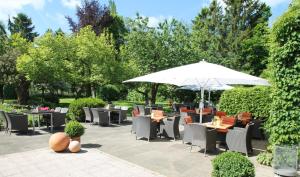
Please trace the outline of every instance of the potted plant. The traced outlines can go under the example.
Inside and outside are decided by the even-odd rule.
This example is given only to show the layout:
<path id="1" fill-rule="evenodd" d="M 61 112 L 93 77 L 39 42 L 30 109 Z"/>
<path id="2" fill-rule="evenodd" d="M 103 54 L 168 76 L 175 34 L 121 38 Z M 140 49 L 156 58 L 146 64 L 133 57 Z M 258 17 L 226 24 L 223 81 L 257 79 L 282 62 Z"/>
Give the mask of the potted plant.
<path id="1" fill-rule="evenodd" d="M 80 136 L 82 136 L 84 134 L 85 130 L 84 126 L 79 123 L 79 122 L 75 120 L 73 120 L 69 121 L 66 125 L 66 126 L 64 130 L 67 135 L 72 139 L 70 140 L 75 140 L 80 142 Z"/>

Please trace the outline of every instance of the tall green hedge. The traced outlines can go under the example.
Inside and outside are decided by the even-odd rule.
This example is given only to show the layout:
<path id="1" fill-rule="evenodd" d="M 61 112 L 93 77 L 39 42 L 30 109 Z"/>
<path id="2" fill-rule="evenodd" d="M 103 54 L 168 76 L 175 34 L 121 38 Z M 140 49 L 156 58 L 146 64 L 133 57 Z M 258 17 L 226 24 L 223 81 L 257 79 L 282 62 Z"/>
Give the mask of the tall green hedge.
<path id="1" fill-rule="evenodd" d="M 235 88 L 231 90 L 228 90 L 224 91 L 220 98 L 219 107 L 220 110 L 225 112 L 230 115 L 234 115 L 239 113 L 242 112 L 251 112 L 254 117 L 257 118 L 267 118 L 269 117 L 270 105 L 271 101 L 270 92 L 271 89 L 268 87 L 242 87 L 240 88 Z"/>
<path id="2" fill-rule="evenodd" d="M 280 144 L 298 144 L 300 141 L 300 72 L 300 11 L 299 13 L 300 5 L 300 0 L 295 0 L 294 2 L 284 14 L 274 23 L 271 34 L 271 53 L 270 64 L 272 71 L 273 86 L 271 111 L 272 113 L 268 120 L 266 128 L 270 135 L 269 141 L 271 145 Z"/>
<path id="3" fill-rule="evenodd" d="M 74 101 L 70 103 L 69 108 L 68 115 L 71 119 L 75 120 L 75 119 L 79 121 L 84 121 L 85 119 L 84 110 L 83 112 L 83 107 L 88 107 L 92 108 L 97 107 L 103 107 L 105 106 L 105 102 L 103 100 L 96 98 L 79 98 L 81 99 L 74 100 Z"/>

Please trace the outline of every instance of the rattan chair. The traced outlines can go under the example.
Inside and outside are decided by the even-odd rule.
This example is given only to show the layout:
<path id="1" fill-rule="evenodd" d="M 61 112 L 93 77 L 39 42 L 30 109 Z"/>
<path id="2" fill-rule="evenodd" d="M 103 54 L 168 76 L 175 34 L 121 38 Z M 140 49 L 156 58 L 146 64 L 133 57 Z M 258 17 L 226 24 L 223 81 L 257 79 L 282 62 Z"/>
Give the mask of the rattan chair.
<path id="1" fill-rule="evenodd" d="M 198 146 L 203 149 L 204 149 L 204 154 L 206 155 L 207 150 L 217 151 L 216 150 L 216 140 L 217 134 L 215 129 L 207 129 L 207 127 L 203 125 L 194 123 L 192 125 L 191 123 L 192 132 L 192 136 L 191 151 L 193 146 Z"/>
<path id="2" fill-rule="evenodd" d="M 83 107 L 83 108 L 85 115 L 85 122 L 87 122 L 87 121 L 91 123 L 93 122 L 93 118 L 92 114 L 91 109 L 87 107 Z"/>
<path id="3" fill-rule="evenodd" d="M 252 153 L 253 152 L 251 140 L 252 136 L 252 129 L 253 123 L 251 122 L 252 123 L 248 123 L 245 128 L 235 127 L 233 128 L 235 129 L 229 129 L 227 134 L 226 137 L 226 142 L 227 146 L 230 151 L 234 151 L 244 153 L 248 156 L 248 153 Z"/>
<path id="4" fill-rule="evenodd" d="M 109 123 L 109 112 L 106 110 L 99 108 L 91 108 L 92 113 L 93 117 L 93 122 L 95 123 L 99 123 L 97 124 L 102 125 L 104 126 L 109 125 L 110 121 Z"/>
<path id="5" fill-rule="evenodd" d="M 173 138 L 175 142 L 176 138 L 180 138 L 179 126 L 180 116 L 176 116 L 172 118 L 167 118 L 162 120 L 160 124 L 160 134 L 166 137 Z"/>
<path id="6" fill-rule="evenodd" d="M 7 131 L 10 135 L 12 131 L 28 132 L 28 116 L 23 114 L 9 113 L 8 113 L 1 111 L 0 114 L 4 115 L 7 122 L 6 125 L 7 123 L 6 133 Z"/>
<path id="7" fill-rule="evenodd" d="M 157 122 L 153 122 L 149 116 L 139 116 L 136 120 L 136 139 L 141 138 L 147 138 L 149 142 L 150 140 L 150 138 L 156 138 L 157 136 Z"/>

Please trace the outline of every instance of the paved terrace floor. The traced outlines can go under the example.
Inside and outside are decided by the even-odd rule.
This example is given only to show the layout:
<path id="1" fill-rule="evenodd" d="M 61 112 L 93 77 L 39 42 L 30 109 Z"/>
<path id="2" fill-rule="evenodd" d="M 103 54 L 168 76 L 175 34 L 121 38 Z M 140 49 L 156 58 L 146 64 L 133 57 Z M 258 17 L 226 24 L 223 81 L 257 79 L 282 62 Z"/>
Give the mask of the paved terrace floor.
<path id="1" fill-rule="evenodd" d="M 103 163 L 96 163 L 97 159 L 99 162 L 109 154 L 117 159 L 128 161 L 127 166 L 132 163 L 150 170 L 145 172 L 148 176 L 160 174 L 171 177 L 189 177 L 193 176 L 205 177 L 211 176 L 212 166 L 211 161 L 217 154 L 210 154 L 205 157 L 203 153 L 199 152 L 199 148 L 194 147 L 191 153 L 189 145 L 183 144 L 181 140 L 174 141 L 162 138 L 148 141 L 144 140 L 136 140 L 135 135 L 130 133 L 131 126 L 129 122 L 120 125 L 115 125 L 108 127 L 101 127 L 94 125 L 85 124 L 86 132 L 81 138 L 83 153 L 77 155 L 66 153 L 55 153 L 48 150 L 48 142 L 50 134 L 44 130 L 40 130 L 34 135 L 21 135 L 13 134 L 9 136 L 4 134 L 4 132 L 0 132 L 0 167 L 7 163 L 4 159 L 11 159 L 15 158 L 28 157 L 34 154 L 38 156 L 45 157 L 44 161 L 42 157 L 38 163 L 31 159 L 28 163 L 41 164 L 45 164 L 45 161 L 51 161 L 60 163 L 58 159 L 67 159 L 67 161 L 72 161 L 75 159 L 82 164 L 85 168 L 94 169 L 98 169 L 98 174 L 108 166 Z M 270 177 L 274 176 L 272 168 L 260 165 L 256 161 L 256 155 L 249 157 L 255 165 L 256 176 L 263 177 Z M 121 165 L 111 165 L 111 168 L 115 169 L 116 175 L 121 174 L 124 176 L 135 176 L 135 170 L 139 167 L 130 168 L 129 173 L 121 173 L 127 165 L 120 162 L 113 162 L 118 164 L 123 164 L 123 168 L 117 168 Z M 255 155 L 260 150 L 265 148 L 266 141 L 257 140 L 253 140 Z M 61 169 L 66 169 L 66 166 L 60 166 Z M 73 168 L 76 173 L 76 165 Z M 158 172 L 157 174 L 150 172 L 152 171 Z M 95 162 L 94 164 L 88 162 L 90 161 Z M 109 174 L 114 173 L 109 171 Z"/>

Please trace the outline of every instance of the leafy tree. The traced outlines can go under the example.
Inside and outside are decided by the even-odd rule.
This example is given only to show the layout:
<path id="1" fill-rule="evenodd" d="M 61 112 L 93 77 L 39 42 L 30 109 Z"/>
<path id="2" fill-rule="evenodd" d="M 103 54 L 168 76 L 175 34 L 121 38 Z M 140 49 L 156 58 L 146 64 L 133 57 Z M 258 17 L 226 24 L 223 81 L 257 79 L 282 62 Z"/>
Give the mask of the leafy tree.
<path id="1" fill-rule="evenodd" d="M 125 37 L 126 43 L 122 50 L 122 56 L 127 60 L 131 61 L 132 65 L 136 65 L 132 68 L 136 68 L 135 75 L 147 74 L 191 62 L 194 58 L 191 51 L 191 46 L 189 41 L 190 37 L 189 29 L 184 25 L 176 20 L 172 20 L 171 22 L 166 21 L 160 24 L 157 28 L 153 28 L 148 26 L 148 18 L 143 18 L 137 14 L 136 19 L 130 20 L 128 25 L 130 29 L 130 33 Z M 154 84 L 147 84 L 143 86 L 143 91 L 139 91 L 144 94 L 146 102 L 148 101 L 148 93 L 150 90 L 151 96 L 151 103 L 155 103 L 159 84 L 152 83 Z"/>
<path id="2" fill-rule="evenodd" d="M 262 45 L 262 41 L 266 41 L 268 33 L 268 19 L 270 16 L 270 8 L 264 3 L 260 3 L 259 0 L 224 0 L 225 8 L 223 11 L 217 0 L 213 0 L 209 7 L 203 8 L 193 22 L 193 35 L 192 42 L 195 51 L 200 58 L 204 58 L 212 62 L 222 64 L 232 68 L 246 71 L 252 74 L 259 75 L 266 66 L 268 54 L 268 50 L 267 45 Z M 253 69 L 249 71 L 249 68 L 255 68 Z M 256 52 L 260 50 L 263 52 Z"/>
<path id="3" fill-rule="evenodd" d="M 268 120 L 266 129 L 270 135 L 269 141 L 271 145 L 282 144 L 289 144 L 298 145 L 300 141 L 300 129 L 299 125 L 300 109 L 299 107 L 300 103 L 300 62 L 299 58 L 300 54 L 300 15 L 299 11 L 300 5 L 300 0 L 295 0 L 290 6 L 288 10 L 274 23 L 271 34 L 271 50 L 270 65 L 272 73 L 273 83 L 273 90 L 272 97 L 273 101 L 271 107 L 271 115 Z"/>
<path id="4" fill-rule="evenodd" d="M 66 17 L 73 32 L 79 32 L 81 28 L 85 27 L 89 25 L 91 26 L 96 35 L 99 35 L 107 28 L 113 23 L 113 18 L 111 15 L 108 7 L 100 5 L 99 1 L 97 0 L 85 0 L 83 1 L 82 2 L 82 7 L 77 7 L 77 11 L 76 15 L 78 19 L 78 22 L 76 22 L 70 17 Z"/>
<path id="5" fill-rule="evenodd" d="M 34 31 L 34 27 L 32 24 L 32 20 L 26 15 L 22 13 L 18 13 L 16 17 L 13 17 L 13 21 L 12 22 L 9 18 L 8 24 L 8 28 L 12 36 L 11 43 L 10 45 L 20 52 L 20 55 L 26 53 L 30 44 L 38 34 Z M 25 104 L 29 98 L 29 90 L 30 82 L 28 82 L 25 76 L 19 73 L 16 73 L 16 78 L 15 82 L 18 101 L 21 104 Z M 17 59 L 18 58 L 15 58 L 15 63 Z"/>
<path id="6" fill-rule="evenodd" d="M 38 33 L 34 32 L 33 32 L 35 27 L 32 24 L 32 20 L 26 14 L 20 13 L 15 17 L 13 17 L 13 21 L 12 22 L 9 18 L 8 23 L 8 28 L 11 34 L 20 33 L 22 37 L 32 42 L 34 39 L 34 38 L 38 36 Z"/>
<path id="7" fill-rule="evenodd" d="M 72 54 L 73 56 L 75 46 L 71 42 L 64 34 L 58 33 L 53 33 L 50 29 L 42 36 L 34 41 L 34 45 L 29 49 L 27 53 L 18 58 L 17 65 L 18 71 L 26 75 L 27 79 L 33 81 L 33 83 L 41 89 L 44 98 L 44 91 L 48 88 L 52 94 L 53 92 L 59 82 L 65 81 L 67 76 L 66 73 L 66 68 L 65 66 L 67 61 L 72 60 Z"/>

